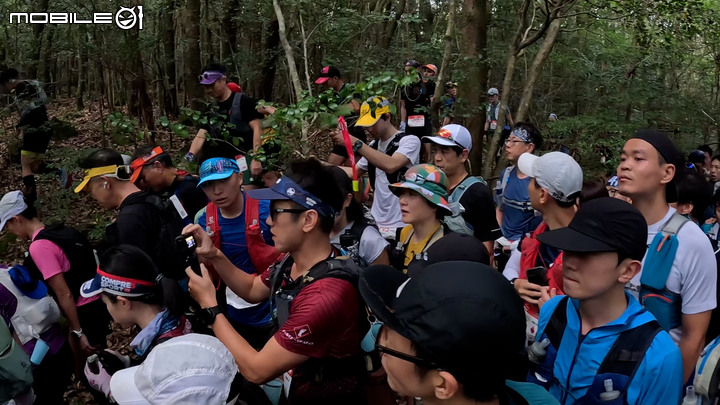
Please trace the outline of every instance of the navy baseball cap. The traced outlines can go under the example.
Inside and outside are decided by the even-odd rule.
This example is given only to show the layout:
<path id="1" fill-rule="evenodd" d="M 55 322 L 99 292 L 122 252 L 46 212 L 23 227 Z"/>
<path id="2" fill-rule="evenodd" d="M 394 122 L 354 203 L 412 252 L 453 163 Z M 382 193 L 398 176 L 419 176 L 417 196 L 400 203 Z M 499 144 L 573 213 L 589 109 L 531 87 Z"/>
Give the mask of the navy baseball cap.
<path id="1" fill-rule="evenodd" d="M 236 161 L 228 158 L 211 158 L 203 162 L 200 168 L 200 175 L 201 179 L 197 186 L 199 186 L 208 181 L 219 180 L 225 179 L 229 177 L 234 173 L 239 173 L 240 171 L 239 167 Z"/>
<path id="2" fill-rule="evenodd" d="M 336 211 L 330 206 L 311 193 L 305 190 L 287 176 L 283 176 L 270 188 L 251 190 L 246 191 L 249 197 L 260 200 L 288 200 L 298 204 L 303 207 L 309 210 L 311 209 L 317 211 L 319 215 L 327 217 L 334 217 Z"/>
<path id="3" fill-rule="evenodd" d="M 48 295 L 48 291 L 46 285 L 41 281 L 32 277 L 27 269 L 21 265 L 17 265 L 9 269 L 9 275 L 15 286 L 25 295 L 31 298 L 40 299 Z"/>

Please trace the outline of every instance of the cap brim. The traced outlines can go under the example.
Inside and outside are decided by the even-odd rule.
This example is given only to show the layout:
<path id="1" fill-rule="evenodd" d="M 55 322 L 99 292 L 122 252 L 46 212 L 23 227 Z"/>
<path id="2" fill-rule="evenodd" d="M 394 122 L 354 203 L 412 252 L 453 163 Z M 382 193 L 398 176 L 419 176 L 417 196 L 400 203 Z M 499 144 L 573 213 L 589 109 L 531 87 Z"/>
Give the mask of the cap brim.
<path id="1" fill-rule="evenodd" d="M 231 172 L 221 173 L 216 173 L 208 175 L 200 180 L 198 184 L 198 186 L 199 186 L 206 182 L 210 181 L 219 180 L 223 180 L 233 175 L 234 171 L 229 171 Z"/>
<path id="2" fill-rule="evenodd" d="M 200 84 L 205 85 L 211 84 L 218 80 L 217 78 L 212 79 L 208 78 L 200 81 Z"/>
<path id="3" fill-rule="evenodd" d="M 43 298 L 48 295 L 48 291 L 46 286 L 44 282 L 40 281 L 38 281 L 37 286 L 34 290 L 28 293 L 29 292 L 23 292 L 25 295 L 31 298 L 35 299 L 39 299 Z"/>
<path id="4" fill-rule="evenodd" d="M 402 329 L 394 314 L 394 305 L 397 294 L 400 287 L 409 280 L 409 277 L 391 266 L 383 265 L 376 265 L 369 267 L 362 272 L 359 281 L 359 290 L 368 307 L 378 319 L 393 330 L 398 330 Z"/>
<path id="5" fill-rule="evenodd" d="M 568 227 L 542 233 L 536 237 L 539 241 L 549 246 L 565 251 L 589 253 L 594 252 L 608 252 L 617 251 L 618 249 L 569 227 Z"/>
<path id="6" fill-rule="evenodd" d="M 254 199 L 261 200 L 290 200 L 291 198 L 284 194 L 280 193 L 275 190 L 271 188 L 265 188 L 263 189 L 249 190 L 246 192 L 249 197 Z"/>
<path id="7" fill-rule="evenodd" d="M 520 171 L 530 177 L 535 177 L 535 174 L 533 170 L 534 164 L 538 157 L 536 155 L 528 153 L 523 153 L 518 160 L 517 166 Z"/>
<path id="8" fill-rule="evenodd" d="M 439 197 L 441 201 L 440 203 L 433 201 L 427 195 L 422 192 L 424 191 L 428 192 L 423 187 L 416 184 L 405 182 L 400 183 L 394 183 L 388 186 L 391 192 L 397 195 L 396 189 L 410 189 L 417 192 L 427 200 L 433 204 L 448 211 L 451 215 L 452 212 L 448 203 L 446 199 L 442 197 L 437 194 L 435 196 Z"/>
<path id="9" fill-rule="evenodd" d="M 103 291 L 101 283 L 101 279 L 99 275 L 96 274 L 94 278 L 87 281 L 82 284 L 80 289 L 80 293 L 82 297 L 88 298 L 93 297 L 99 295 Z"/>
<path id="10" fill-rule="evenodd" d="M 75 193 L 79 193 L 84 190 L 91 178 L 92 177 L 90 177 L 85 176 L 81 182 L 74 190 Z"/>
<path id="11" fill-rule="evenodd" d="M 135 383 L 135 376 L 140 366 L 136 366 L 117 371 L 112 377 L 110 383 L 110 387 L 113 397 L 118 404 L 125 405 L 150 405 L 150 403 L 140 392 Z"/>
<path id="12" fill-rule="evenodd" d="M 1 232 L 4 228 L 7 221 L 6 219 L 0 219 L 0 230 Z"/>
<path id="13" fill-rule="evenodd" d="M 360 116 L 360 118 L 356 121 L 355 126 L 364 127 L 369 127 L 374 125 L 379 120 L 382 115 L 383 114 L 378 114 L 377 112 L 374 118 L 371 113 L 367 113 L 367 114 Z"/>
<path id="14" fill-rule="evenodd" d="M 328 81 L 329 79 L 329 77 L 319 77 L 315 82 L 315 84 L 322 84 Z"/>
<path id="15" fill-rule="evenodd" d="M 452 140 L 436 136 L 425 136 L 421 138 L 421 142 L 424 143 L 433 143 L 444 146 L 461 147 L 462 147 L 454 141 Z"/>

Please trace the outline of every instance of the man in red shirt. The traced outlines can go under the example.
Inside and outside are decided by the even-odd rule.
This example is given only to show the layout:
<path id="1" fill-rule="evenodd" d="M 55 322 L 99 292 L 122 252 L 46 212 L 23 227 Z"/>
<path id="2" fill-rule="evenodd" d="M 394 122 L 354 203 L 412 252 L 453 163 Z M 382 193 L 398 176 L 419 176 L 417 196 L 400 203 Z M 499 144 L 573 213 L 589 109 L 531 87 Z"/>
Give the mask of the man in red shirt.
<path id="1" fill-rule="evenodd" d="M 335 259 L 337 252 L 330 243 L 329 235 L 333 227 L 335 213 L 342 208 L 343 197 L 328 171 L 316 160 L 293 162 L 288 175 L 281 178 L 272 188 L 249 191 L 250 197 L 272 201 L 268 222 L 277 249 L 288 254 L 281 263 L 268 269 L 258 277 L 240 271 L 212 244 L 209 236 L 197 225 L 187 226 L 183 232 L 194 234 L 197 244 L 196 252 L 204 263 L 212 264 L 229 288 L 248 302 L 257 303 L 271 296 L 277 308 L 278 331 L 259 352 L 253 349 L 233 328 L 217 306 L 215 289 L 205 269 L 201 277 L 188 270 L 190 292 L 203 309 L 203 314 L 215 334 L 231 351 L 242 375 L 252 383 L 263 383 L 283 374 L 283 391 L 288 404 L 367 404 L 361 388 L 365 365 L 360 353 L 360 301 L 356 286 L 359 268 L 351 261 Z"/>

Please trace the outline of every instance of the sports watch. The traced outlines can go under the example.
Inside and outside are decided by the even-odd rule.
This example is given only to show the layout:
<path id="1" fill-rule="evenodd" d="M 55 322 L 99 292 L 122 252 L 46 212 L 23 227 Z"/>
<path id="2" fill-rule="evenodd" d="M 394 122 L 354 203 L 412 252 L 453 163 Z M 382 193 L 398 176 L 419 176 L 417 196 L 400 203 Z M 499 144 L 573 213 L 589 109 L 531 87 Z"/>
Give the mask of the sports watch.
<path id="1" fill-rule="evenodd" d="M 78 329 L 80 330 L 71 330 L 72 335 L 77 339 L 79 340 L 80 339 L 84 336 L 82 329 Z"/>
<path id="2" fill-rule="evenodd" d="M 205 324 L 209 326 L 213 324 L 218 314 L 222 313 L 220 306 L 215 306 L 201 309 L 199 313 L 199 317 Z"/>
<path id="3" fill-rule="evenodd" d="M 361 140 L 356 140 L 356 141 L 353 145 L 353 152 L 356 153 L 361 149 L 364 144 Z"/>

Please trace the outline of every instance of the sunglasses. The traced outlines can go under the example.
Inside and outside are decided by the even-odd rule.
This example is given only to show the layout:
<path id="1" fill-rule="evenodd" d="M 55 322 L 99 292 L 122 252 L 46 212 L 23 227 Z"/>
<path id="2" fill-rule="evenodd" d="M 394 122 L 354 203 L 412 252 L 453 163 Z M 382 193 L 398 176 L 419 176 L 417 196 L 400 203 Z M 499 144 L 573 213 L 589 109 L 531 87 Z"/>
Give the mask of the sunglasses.
<path id="1" fill-rule="evenodd" d="M 270 210 L 270 215 L 273 222 L 275 221 L 278 214 L 281 213 L 293 213 L 298 214 L 303 212 L 308 211 L 308 209 L 278 208 L 273 208 L 271 209 Z"/>
<path id="2" fill-rule="evenodd" d="M 375 346 L 375 350 L 381 353 L 394 357 L 431 369 L 442 369 L 437 363 L 415 356 L 411 355 L 389 348 L 378 343 L 379 339 L 376 339 Z M 384 325 L 379 328 L 377 336 L 379 337 L 385 327 Z"/>

